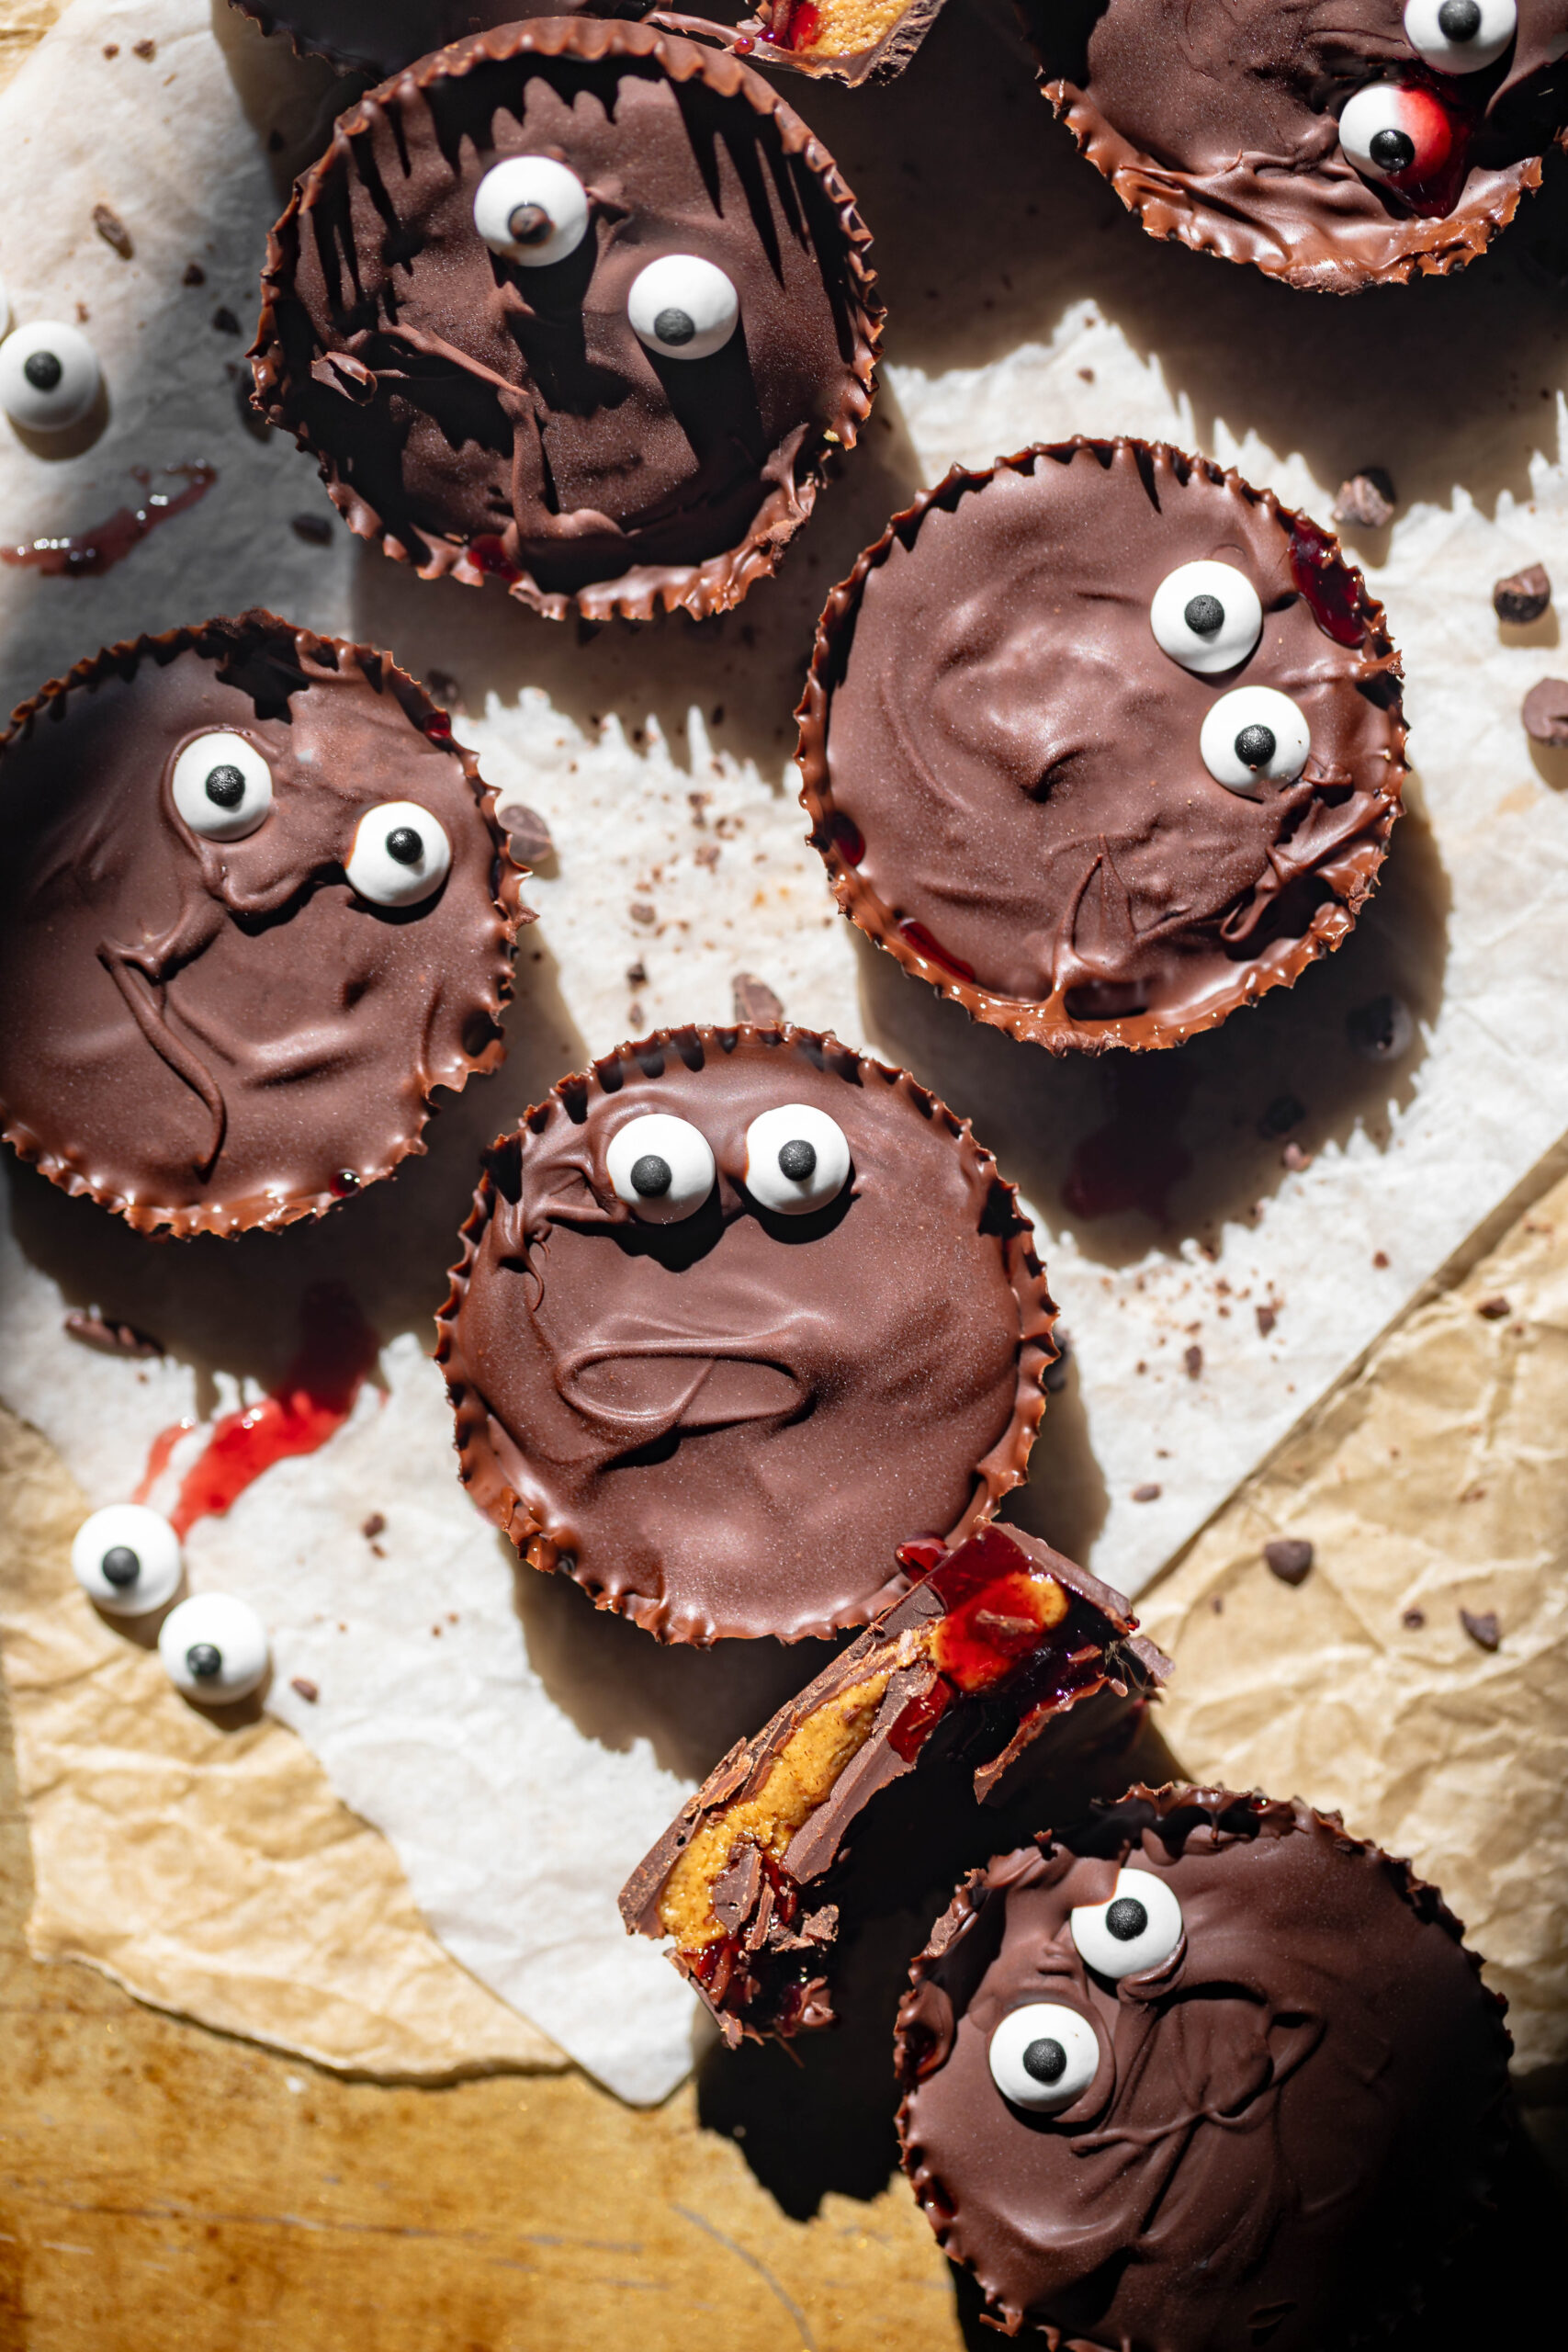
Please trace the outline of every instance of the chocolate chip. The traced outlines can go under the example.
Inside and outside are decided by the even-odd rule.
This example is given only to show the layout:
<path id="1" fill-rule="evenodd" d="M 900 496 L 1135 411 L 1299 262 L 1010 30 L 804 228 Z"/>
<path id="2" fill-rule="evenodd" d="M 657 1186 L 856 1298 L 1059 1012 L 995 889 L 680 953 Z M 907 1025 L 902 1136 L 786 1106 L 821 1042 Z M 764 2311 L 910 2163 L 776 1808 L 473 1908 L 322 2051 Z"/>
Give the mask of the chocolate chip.
<path id="1" fill-rule="evenodd" d="M 1537 562 L 1495 582 L 1492 602 L 1498 619 L 1512 626 L 1529 625 L 1541 617 L 1550 605 L 1551 595 L 1551 580 L 1544 567 Z"/>
<path id="2" fill-rule="evenodd" d="M 318 1687 L 313 1680 L 302 1676 L 297 1676 L 290 1679 L 290 1687 L 303 1701 L 313 1704 L 317 1702 L 320 1695 Z"/>
<path id="3" fill-rule="evenodd" d="M 766 1027 L 778 1025 L 784 1018 L 782 1001 L 766 982 L 751 973 L 740 972 L 732 976 L 732 1012 L 737 1023 Z"/>
<path id="4" fill-rule="evenodd" d="M 305 543 L 317 546 L 327 546 L 333 538 L 333 529 L 331 518 L 318 512 L 300 513 L 290 518 L 290 527 L 298 537 Z"/>
<path id="5" fill-rule="evenodd" d="M 1498 1294 L 1478 1303 L 1475 1311 L 1478 1316 L 1489 1321 L 1505 1320 L 1512 1311 L 1510 1302 L 1506 1296 Z"/>
<path id="6" fill-rule="evenodd" d="M 131 236 L 120 218 L 107 205 L 100 202 L 93 208 L 91 217 L 93 227 L 101 238 L 123 259 L 132 258 L 134 249 Z"/>
<path id="7" fill-rule="evenodd" d="M 1370 468 L 1352 476 L 1342 483 L 1330 515 L 1335 524 L 1375 530 L 1385 526 L 1393 519 L 1396 500 L 1391 479 L 1382 468 Z M 1399 132 L 1378 134 L 1401 140 L 1404 146 L 1409 149 L 1409 141 Z M 1378 151 L 1373 143 L 1374 159 L 1391 169 Z M 1412 147 L 1404 162 L 1413 160 L 1414 151 Z"/>
<path id="8" fill-rule="evenodd" d="M 1264 1559 L 1270 1572 L 1280 1580 L 1293 1588 L 1301 1586 L 1312 1570 L 1314 1555 L 1313 1544 L 1305 1539 L 1280 1538 L 1272 1540 L 1264 1545 Z"/>
<path id="9" fill-rule="evenodd" d="M 537 812 L 522 804 L 508 803 L 498 811 L 499 821 L 507 832 L 513 854 L 519 863 L 531 867 L 555 855 L 555 845 L 547 822 Z"/>
<path id="10" fill-rule="evenodd" d="M 1459 1612 L 1463 1629 L 1472 1641 L 1484 1651 L 1491 1653 L 1498 1649 L 1502 1637 L 1502 1632 L 1498 1619 L 1495 1611 L 1474 1612 L 1461 1607 Z"/>
<path id="11" fill-rule="evenodd" d="M 1568 681 L 1548 678 L 1539 682 L 1526 695 L 1521 711 L 1522 722 L 1528 734 L 1538 742 L 1553 747 L 1568 746 Z"/>
<path id="12" fill-rule="evenodd" d="M 1157 1483 L 1151 1482 L 1139 1485 L 1132 1490 L 1131 1499 L 1138 1503 L 1149 1503 L 1160 1498 L 1163 1487 Z"/>

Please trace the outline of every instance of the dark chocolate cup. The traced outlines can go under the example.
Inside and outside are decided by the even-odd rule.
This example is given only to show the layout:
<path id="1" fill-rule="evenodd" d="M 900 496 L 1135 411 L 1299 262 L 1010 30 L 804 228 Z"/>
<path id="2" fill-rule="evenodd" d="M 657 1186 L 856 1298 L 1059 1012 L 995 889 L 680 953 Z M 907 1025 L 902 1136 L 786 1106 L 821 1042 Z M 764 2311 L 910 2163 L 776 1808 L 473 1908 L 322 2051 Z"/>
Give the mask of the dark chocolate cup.
<path id="1" fill-rule="evenodd" d="M 881 319 L 865 255 L 872 239 L 830 155 L 768 84 L 732 55 L 638 24 L 588 17 L 542 17 L 469 37 L 434 53 L 373 91 L 339 119 L 326 154 L 299 182 L 288 210 L 270 234 L 260 318 L 252 351 L 258 410 L 317 458 L 331 498 L 352 529 L 426 578 L 452 577 L 472 586 L 499 576 L 513 596 L 547 617 L 649 619 L 661 609 L 702 617 L 729 610 L 778 566 L 784 548 L 811 512 L 833 456 L 853 445 L 871 407 Z M 295 266 L 307 223 L 319 209 L 329 220 L 355 146 L 400 104 L 461 77 L 525 56 L 587 63 L 646 61 L 676 85 L 696 85 L 775 125 L 782 158 L 797 162 L 815 187 L 816 228 L 839 242 L 829 299 L 839 322 L 835 379 L 818 402 L 819 414 L 799 416 L 757 468 L 758 500 L 738 537 L 719 516 L 718 544 L 689 558 L 659 549 L 654 524 L 628 528 L 626 562 L 597 576 L 577 577 L 569 536 L 558 543 L 558 578 L 539 580 L 525 554 L 514 514 L 495 531 L 448 530 L 434 516 L 396 515 L 349 481 L 306 412 L 314 397 L 309 373 L 343 349 L 341 334 L 325 343 L 294 288 Z"/>
<path id="2" fill-rule="evenodd" d="M 1021 1483 L 1043 1410 L 1055 1308 L 1014 1190 L 963 1121 L 914 1080 L 809 1030 L 742 1026 L 663 1029 L 563 1080 L 491 1148 L 437 1324 L 437 1351 L 453 1407 L 462 1482 L 533 1568 L 571 1576 L 602 1608 L 627 1617 L 661 1640 L 705 1645 L 720 1638 L 818 1638 L 868 1623 L 910 1587 L 893 1552 L 933 1494 L 956 1499 L 943 1541 L 955 1544 L 991 1519 L 1007 1493 Z M 853 1348 L 874 1348 L 835 1285 L 868 1282 L 896 1317 L 920 1272 L 874 1255 L 886 1224 L 853 1222 L 859 1198 L 795 1221 L 757 1209 L 723 1155 L 736 1104 L 686 1105 L 718 1138 L 718 1192 L 693 1224 L 694 1255 L 680 1281 L 699 1285 L 702 1261 L 725 1237 L 699 1229 L 709 1209 L 747 1228 L 706 1329 L 701 1295 L 676 1302 L 682 1328 L 672 1348 L 649 1334 L 649 1303 L 567 1290 L 573 1270 L 550 1259 L 544 1291 L 576 1302 L 558 1338 L 568 1364 L 505 1304 L 469 1306 L 527 1264 L 525 1250 L 551 1230 L 552 1183 L 564 1186 L 559 1224 L 592 1223 L 606 1253 L 625 1236 L 636 1255 L 658 1255 L 625 1209 L 599 1212 L 584 1170 L 601 1146 L 586 1125 L 605 1102 L 637 1098 L 640 1111 L 681 1109 L 676 1097 L 640 1096 L 642 1081 L 726 1070 L 738 1068 L 737 1099 L 785 1102 L 814 1085 L 840 1105 L 853 1147 L 856 1095 L 897 1094 L 914 1158 L 926 1151 L 951 1170 L 962 1216 L 884 1187 L 863 1216 L 880 1220 L 891 1196 L 901 1250 L 904 1212 L 921 1215 L 916 1266 L 931 1269 L 933 1364 L 910 1373 L 908 1326 L 893 1321 L 904 1426 L 889 1426 L 894 1408 L 854 1386 Z M 595 1444 L 593 1419 L 561 1420 L 562 1398 L 588 1363 L 610 1372 L 606 1413 L 615 1398 L 616 1362 L 643 1355 L 775 1364 L 810 1400 L 797 1410 L 742 1405 L 734 1425 L 837 1430 L 767 1464 L 767 1491 L 734 1493 L 755 1457 L 748 1436 L 717 1459 L 620 1499 L 626 1483 L 692 1435 L 681 1407 L 635 1448 L 626 1432 Z M 821 1337 L 791 1344 L 795 1310 L 827 1324 L 837 1351 L 824 1378 Z M 942 1317 L 944 1288 L 984 1280 L 984 1304 Z M 697 1524 L 664 1532 L 677 1493 Z M 856 1193 L 880 1140 L 868 1125 Z M 784 1485 L 790 1499 L 781 1536 L 775 1492 Z M 784 1557 L 786 1536 L 807 1553 L 806 1566 Z M 836 1254 L 807 1263 L 795 1241 Z M 534 1193 L 526 1170 L 530 1138 L 538 1153 Z"/>
<path id="3" fill-rule="evenodd" d="M 894 2040 L 901 2161 L 943 2252 L 976 2278 L 990 2324 L 1064 2352 L 1124 2352 L 1128 2342 L 1156 2342 L 1168 2352 L 1268 2342 L 1294 2352 L 1328 2341 L 1382 2342 L 1429 2305 L 1434 2286 L 1485 2213 L 1512 2138 L 1506 2002 L 1481 1981 L 1481 1962 L 1440 1894 L 1403 1862 L 1305 1804 L 1208 1787 L 1136 1785 L 1082 1821 L 970 1872 L 910 1968 Z M 1251 1903 L 1215 1904 L 1213 1884 L 1184 1902 L 1181 1941 L 1168 1960 L 1113 1984 L 1079 1962 L 1064 1926 L 1032 1983 L 1003 1952 L 1010 1895 L 1060 1910 L 1072 1895 L 1050 1893 L 1086 1855 L 1109 1860 L 1144 1840 L 1219 1868 L 1249 1846 L 1282 1858 L 1258 1863 Z M 953 2060 L 971 2006 L 987 2040 L 1023 1996 L 1089 2008 L 1103 2052 L 1092 2083 L 1060 2117 L 1023 2114 L 995 2087 L 971 2044 L 941 2113 L 927 2088 Z M 1100 2267 L 1030 2298 L 1024 2276 L 1054 2251 L 1051 2218 L 1013 2176 L 1003 2217 L 986 2203 L 984 2174 L 1012 2152 L 1042 2179 L 1051 2140 L 1075 2158 L 1069 2244 L 1094 2244 Z M 1179 2029 L 1183 2008 L 1218 2018 L 1225 2007 L 1269 2018 L 1279 2052 L 1251 2072 L 1215 2026 L 1179 2045 L 1174 2073 L 1159 2037 Z M 1129 2209 L 1150 2182 L 1136 2172 L 1163 2145 L 1176 2152 L 1157 2203 L 1168 2230 L 1144 2235 Z M 1321 1902 L 1268 1883 L 1296 1838 L 1310 1840 Z M 1091 2177 L 1097 2154 L 1117 2144 L 1130 2187 L 1122 2212 L 1100 2214 L 1122 2184 Z M 1161 2088 L 1192 2112 L 1180 2137 L 1158 2128 Z M 1126 2284 L 1159 2306 L 1158 2334 L 1127 2307 Z M 1314 2064 L 1340 2076 L 1303 2105 Z M 1229 2065 L 1224 2110 L 1201 2096 Z M 1214 2144 L 1241 2152 L 1237 2162 L 1221 2177 Z M 1034 1949 L 1038 1917 L 1014 1949 Z M 954 2106 L 974 2128 L 954 2135 Z M 1163 2267 L 1164 2290 L 1140 2278 Z M 1096 2003 L 1108 1987 L 1115 2015 Z"/>
<path id="4" fill-rule="evenodd" d="M 568 13 L 546 0 L 231 0 L 231 5 L 257 23 L 265 33 L 288 38 L 297 55 L 320 55 L 342 71 L 387 75 L 398 73 L 422 57 L 474 31 L 537 17 Z M 581 13 L 607 17 L 637 17 L 648 12 L 634 0 L 624 7 L 606 2 Z"/>
<path id="5" fill-rule="evenodd" d="M 1399 695 L 1400 665 L 1380 605 L 1331 534 L 1212 461 L 1125 436 L 1110 443 L 1079 435 L 1060 444 L 1035 445 L 979 472 L 957 466 L 897 515 L 830 594 L 818 623 L 806 689 L 796 711 L 802 805 L 812 822 L 808 839 L 822 857 L 840 908 L 875 944 L 977 1020 L 1055 1054 L 1174 1047 L 1277 988 L 1291 986 L 1309 965 L 1342 944 L 1374 888 L 1401 806 L 1405 731 Z M 888 905 L 858 870 L 867 846 L 852 814 L 838 804 L 829 773 L 829 742 L 833 700 L 852 659 L 864 585 L 897 547 L 910 548 L 929 514 L 955 513 L 1004 473 L 1033 475 L 1038 466 L 1091 452 L 1104 467 L 1123 457 L 1145 469 L 1156 465 L 1218 488 L 1278 525 L 1300 581 L 1312 576 L 1336 602 L 1347 628 L 1359 633 L 1359 666 L 1387 715 L 1391 750 L 1386 786 L 1375 820 L 1338 855 L 1315 869 L 1325 895 L 1295 936 L 1271 936 L 1255 957 L 1236 958 L 1197 1009 L 1167 1015 L 1156 1010 L 1080 1013 L 1072 1010 L 1073 988 L 1058 988 L 1049 998 L 1027 998 L 990 987 L 934 938 L 929 927 Z"/>
<path id="6" fill-rule="evenodd" d="M 500 1018 L 512 994 L 512 948 L 518 927 L 535 918 L 520 899 L 525 870 L 513 859 L 474 754 L 454 741 L 448 718 L 422 685 L 378 649 L 317 635 L 259 609 L 118 643 L 83 660 L 17 708 L 0 743 L 0 840 L 10 832 L 18 760 L 70 725 L 72 713 L 107 687 L 130 684 L 145 662 L 164 672 L 188 652 L 212 664 L 220 684 L 242 686 L 251 696 L 257 722 L 288 713 L 289 692 L 363 685 L 378 722 L 396 707 L 425 756 L 433 745 L 449 757 L 458 782 L 444 817 L 465 824 L 469 839 L 453 844 L 453 867 L 429 902 L 462 945 L 433 978 L 397 973 L 395 945 L 420 919 L 420 906 L 373 910 L 385 954 L 368 989 L 374 1002 L 400 1005 L 401 1028 L 364 1094 L 361 1148 L 355 1148 L 353 1110 L 337 1122 L 332 1142 L 300 1133 L 301 1120 L 276 1088 L 278 1176 L 243 1181 L 226 1158 L 237 1124 L 224 1108 L 224 1137 L 209 1169 L 167 1189 L 183 1196 L 160 1199 L 156 1181 L 139 1182 L 136 1116 L 158 1124 L 156 1084 L 130 1088 L 125 1119 L 112 1136 L 87 1139 L 69 1134 L 77 1086 L 6 1085 L 0 1060 L 0 1136 L 63 1192 L 94 1200 L 139 1231 L 228 1236 L 322 1216 L 421 1152 L 436 1088 L 460 1092 L 472 1076 L 495 1070 L 505 1055 Z M 6 1008 L 6 1060 L 28 1055 L 28 1023 L 18 1017 L 28 975 L 0 955 L 0 1003 Z M 83 893 L 84 965 L 102 963 L 87 933 L 147 926 L 144 907 L 96 916 L 91 889 Z M 313 853 L 294 898 L 272 909 L 286 923 L 293 910 L 328 903 L 320 887 L 331 862 Z M 307 976 L 321 964 L 322 941 L 287 958 Z M 152 876 L 157 911 L 166 912 L 168 866 Z M 242 710 L 208 715 L 207 728 L 248 723 Z M 177 741 L 174 734 L 152 769 L 158 791 Z M 314 1014 L 343 1013 L 327 983 Z M 150 1057 L 147 1080 L 164 1085 L 168 1072 Z M 396 767 L 389 766 L 386 800 L 399 799 Z M 148 1159 L 158 1138 L 150 1133 L 140 1152 Z M 108 854 L 102 840 L 92 842 L 96 864 Z M 423 960 L 434 950 L 434 938 L 421 938 Z M 54 1058 L 68 1069 L 71 1054 L 61 1046 Z M 400 976 L 412 992 L 397 999 Z M 141 1050 L 132 1029 L 127 1049 Z"/>

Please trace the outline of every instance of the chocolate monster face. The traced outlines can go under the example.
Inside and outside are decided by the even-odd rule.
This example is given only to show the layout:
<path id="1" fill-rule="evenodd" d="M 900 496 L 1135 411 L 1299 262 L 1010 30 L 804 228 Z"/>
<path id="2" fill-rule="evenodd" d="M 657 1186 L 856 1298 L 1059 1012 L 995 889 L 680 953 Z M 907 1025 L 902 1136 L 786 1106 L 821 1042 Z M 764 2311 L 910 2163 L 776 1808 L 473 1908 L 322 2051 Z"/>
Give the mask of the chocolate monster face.
<path id="1" fill-rule="evenodd" d="M 139 1226 L 225 1232 L 320 1211 L 389 1170 L 419 1143 L 431 1091 L 497 1063 L 520 876 L 504 854 L 476 770 L 424 694 L 384 657 L 254 615 L 110 650 L 28 707 L 0 746 L 0 1099 L 7 1138 L 70 1192 L 87 1192 Z"/>
<path id="2" fill-rule="evenodd" d="M 1123 441 L 1043 447 L 980 477 L 955 470 L 862 559 L 824 615 L 800 722 L 804 798 L 843 909 L 876 941 L 978 1017 L 1056 1049 L 1171 1045 L 1283 981 L 1343 938 L 1371 886 L 1399 806 L 1403 737 L 1396 658 L 1361 583 L 1324 535 L 1235 476 L 1167 448 Z"/>
<path id="3" fill-rule="evenodd" d="M 1032 37 L 1046 66 L 1047 91 L 1080 145 L 1152 233 L 1248 262 L 1304 288 L 1351 292 L 1363 284 L 1459 267 L 1480 252 L 1540 176 L 1540 157 L 1568 123 L 1568 0 L 1071 0 L 1067 7 L 1028 0 Z"/>
<path id="4" fill-rule="evenodd" d="M 272 239 L 256 351 L 259 403 L 314 451 L 350 524 L 430 575 L 499 576 L 540 609 L 649 614 L 660 604 L 709 612 L 738 601 L 810 510 L 829 442 L 850 443 L 869 404 L 873 332 L 861 227 L 829 157 L 765 84 L 732 59 L 633 26 L 576 18 L 515 26 L 442 51 L 346 114 Z"/>
<path id="5" fill-rule="evenodd" d="M 970 1531 L 1020 1479 L 1039 1416 L 1051 1307 L 1014 1195 L 964 1125 L 912 1080 L 804 1032 L 669 1032 L 563 1084 L 491 1153 L 440 1331 L 464 1476 L 475 1498 L 539 1567 L 558 1567 L 660 1637 L 689 1641 L 771 1634 L 789 1640 L 864 1622 L 906 1588 L 893 1551 L 915 1531 Z"/>
<path id="6" fill-rule="evenodd" d="M 948 2255 L 974 2269 L 994 2314 L 1087 2343 L 1153 2352 L 1279 2352 L 1371 2332 L 1474 2210 L 1496 2148 L 1509 2040 L 1450 1915 L 1404 1868 L 1303 1807 L 1212 1791 L 1135 1792 L 1083 1829 L 990 1864 L 940 1924 L 900 2012 L 904 2161 Z"/>

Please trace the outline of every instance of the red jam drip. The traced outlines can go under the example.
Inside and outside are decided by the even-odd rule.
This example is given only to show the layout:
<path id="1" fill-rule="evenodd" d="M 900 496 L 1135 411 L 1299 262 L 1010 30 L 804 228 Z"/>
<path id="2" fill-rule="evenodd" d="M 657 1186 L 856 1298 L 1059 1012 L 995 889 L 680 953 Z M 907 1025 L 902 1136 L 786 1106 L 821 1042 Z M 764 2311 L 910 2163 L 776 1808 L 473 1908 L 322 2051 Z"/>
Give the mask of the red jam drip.
<path id="1" fill-rule="evenodd" d="M 898 927 L 903 938 L 923 956 L 964 979 L 973 980 L 976 976 L 973 967 L 940 945 L 927 927 L 915 920 L 907 918 L 900 922 Z"/>
<path id="2" fill-rule="evenodd" d="M 483 535 L 469 542 L 468 551 L 473 560 L 484 573 L 502 579 L 510 584 L 523 578 L 521 571 L 508 559 L 500 537 L 493 535 Z"/>
<path id="3" fill-rule="evenodd" d="M 313 1284 L 301 1302 L 301 1344 L 276 1389 L 265 1400 L 219 1418 L 198 1459 L 185 1475 L 169 1520 L 182 1538 L 200 1518 L 225 1515 L 241 1494 L 278 1460 L 318 1451 L 345 1420 L 378 1353 L 378 1341 L 351 1295 L 339 1284 Z M 193 1425 L 184 1420 L 155 1438 L 136 1498 L 142 1501 L 166 1465 L 176 1444 Z"/>
<path id="4" fill-rule="evenodd" d="M 1191 1074 L 1162 1057 L 1132 1062 L 1112 1074 L 1113 1111 L 1109 1122 L 1081 1139 L 1075 1148 L 1061 1198 L 1071 1215 L 1087 1219 L 1139 1209 L 1162 1226 L 1168 1219 L 1169 1192 L 1191 1170 L 1192 1157 L 1175 1131 L 1195 1083 Z"/>
<path id="5" fill-rule="evenodd" d="M 852 819 L 837 811 L 832 818 L 832 839 L 839 854 L 851 866 L 859 866 L 865 854 L 865 844 L 860 830 Z"/>
<path id="6" fill-rule="evenodd" d="M 801 0 L 801 4 L 790 10 L 784 27 L 773 36 L 775 45 L 792 51 L 801 51 L 810 48 L 819 37 L 822 25 L 822 11 L 809 0 Z"/>
<path id="7" fill-rule="evenodd" d="M 915 1538 L 897 1547 L 896 1555 L 898 1565 L 918 1579 L 927 1577 L 948 1555 L 948 1548 L 942 1539 L 934 1537 Z"/>
<path id="8" fill-rule="evenodd" d="M 438 711 L 433 713 L 424 722 L 424 732 L 432 741 L 444 741 L 450 740 L 452 732 L 451 721 L 446 713 Z"/>
<path id="9" fill-rule="evenodd" d="M 907 1702 L 886 1734 L 888 1744 L 904 1762 L 912 1762 L 932 1730 L 947 1710 L 953 1696 L 952 1686 L 943 1680 L 937 1680 L 929 1690 Z"/>
<path id="10" fill-rule="evenodd" d="M 1452 102 L 1451 94 L 1426 81 L 1413 81 L 1402 84 L 1403 120 L 1416 151 L 1406 171 L 1388 174 L 1387 182 L 1418 217 L 1441 218 L 1454 210 L 1469 173 L 1469 151 L 1473 118 L 1469 109 Z"/>
<path id="11" fill-rule="evenodd" d="M 1361 645 L 1365 634 L 1355 582 L 1335 546 L 1309 524 L 1298 519 L 1292 533 L 1290 549 L 1292 580 L 1322 630 L 1334 641 L 1349 649 Z"/>
<path id="12" fill-rule="evenodd" d="M 217 469 L 204 461 L 165 467 L 165 474 L 185 480 L 186 487 L 177 492 L 151 490 L 152 474 L 146 468 L 133 467 L 129 470 L 146 493 L 137 507 L 120 507 L 103 523 L 67 537 L 36 539 L 29 543 L 0 547 L 0 561 L 11 566 L 35 569 L 48 576 L 99 577 L 126 558 L 136 545 L 160 525 L 199 503 L 217 480 Z"/>

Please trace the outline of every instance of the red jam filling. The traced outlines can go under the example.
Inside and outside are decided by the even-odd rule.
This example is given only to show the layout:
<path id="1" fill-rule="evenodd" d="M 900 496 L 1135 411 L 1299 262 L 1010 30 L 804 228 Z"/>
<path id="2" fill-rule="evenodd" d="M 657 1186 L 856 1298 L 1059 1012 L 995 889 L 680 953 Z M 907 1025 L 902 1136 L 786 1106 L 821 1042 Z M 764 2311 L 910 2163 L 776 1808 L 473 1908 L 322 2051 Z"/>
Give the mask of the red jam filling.
<path id="1" fill-rule="evenodd" d="M 1289 556 L 1292 581 L 1321 629 L 1334 641 L 1348 648 L 1361 645 L 1365 633 L 1354 578 L 1329 540 L 1304 520 L 1298 520 L 1292 533 Z"/>

